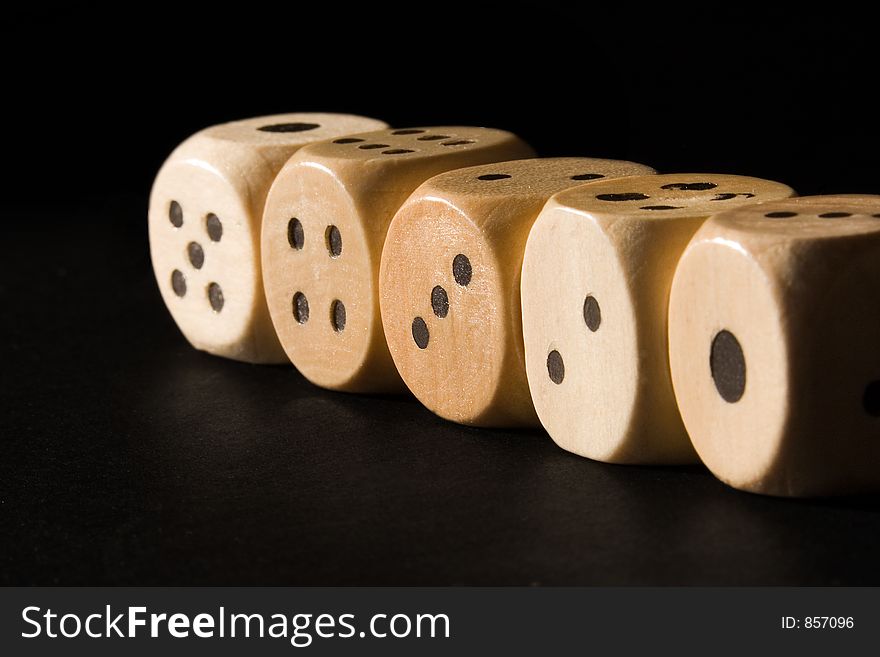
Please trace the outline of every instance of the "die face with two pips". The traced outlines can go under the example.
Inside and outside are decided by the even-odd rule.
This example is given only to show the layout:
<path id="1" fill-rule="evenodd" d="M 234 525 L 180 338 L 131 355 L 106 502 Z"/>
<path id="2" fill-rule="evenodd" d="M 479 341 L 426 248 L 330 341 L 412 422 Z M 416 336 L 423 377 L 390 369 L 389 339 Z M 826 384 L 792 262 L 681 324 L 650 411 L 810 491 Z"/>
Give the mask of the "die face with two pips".
<path id="1" fill-rule="evenodd" d="M 681 260 L 671 289 L 669 345 L 672 377 L 683 420 L 700 457 L 717 477 L 738 489 L 783 496 L 836 494 L 876 489 L 880 483 L 880 260 L 880 196 L 815 196 L 753 206 L 715 216 L 698 231 Z"/>
<path id="2" fill-rule="evenodd" d="M 794 192 L 783 184 L 748 177 L 699 174 L 673 174 L 600 181 L 557 194 L 546 206 L 532 228 L 525 251 L 522 286 L 523 329 L 528 380 L 538 415 L 550 435 L 562 448 L 597 460 L 622 463 L 685 463 L 697 460 L 676 407 L 669 371 L 667 344 L 667 316 L 669 291 L 676 264 L 689 239 L 709 215 L 744 204 L 790 197 Z"/>
<path id="3" fill-rule="evenodd" d="M 276 331 L 289 358 L 306 378 L 322 387 L 353 392 L 397 392 L 405 390 L 389 353 L 382 328 L 378 295 L 378 276 L 381 254 L 388 226 L 397 209 L 422 182 L 439 173 L 471 165 L 532 156 L 532 149 L 512 133 L 494 129 L 449 126 L 392 129 L 348 136 L 304 148 L 286 164 L 274 183 L 267 200 L 262 233 L 263 272 L 269 309 Z"/>
<path id="4" fill-rule="evenodd" d="M 148 220 L 152 263 L 162 298 L 185 337 L 197 348 L 218 355 L 249 362 L 284 362 L 286 358 L 278 342 L 267 311 L 260 268 L 259 239 L 263 203 L 273 178 L 290 155 L 307 143 L 385 126 L 382 121 L 351 115 L 304 113 L 260 117 L 210 127 L 188 138 L 169 157 L 160 170 L 152 188 Z"/>
<path id="5" fill-rule="evenodd" d="M 530 226 L 550 195 L 586 181 L 652 173 L 653 169 L 637 163 L 580 158 L 531 159 L 467 168 L 434 177 L 423 184 L 395 215 L 384 247 L 380 277 L 382 317 L 391 354 L 405 382 L 420 401 L 437 414 L 452 421 L 477 426 L 537 426 L 537 422 L 524 371 L 519 284 L 524 245 Z"/>

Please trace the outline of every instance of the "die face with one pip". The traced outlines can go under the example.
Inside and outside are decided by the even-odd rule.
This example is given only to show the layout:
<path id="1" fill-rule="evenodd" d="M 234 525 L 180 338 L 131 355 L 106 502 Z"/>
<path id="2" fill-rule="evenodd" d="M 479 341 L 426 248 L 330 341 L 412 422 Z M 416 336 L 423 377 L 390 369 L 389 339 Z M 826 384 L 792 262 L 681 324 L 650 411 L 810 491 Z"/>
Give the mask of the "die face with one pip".
<path id="1" fill-rule="evenodd" d="M 475 164 L 531 156 L 533 150 L 515 135 L 501 130 L 465 127 L 425 127 L 376 131 L 315 144 L 299 151 L 284 167 L 273 184 L 266 203 L 262 235 L 263 270 L 269 310 L 280 341 L 291 361 L 307 379 L 322 387 L 352 392 L 400 392 L 405 390 L 389 354 L 381 323 L 378 293 L 378 274 L 382 249 L 389 224 L 396 211 L 418 185 L 435 174 Z"/>
<path id="2" fill-rule="evenodd" d="M 682 417 L 699 456 L 716 476 L 734 488 L 781 496 L 827 495 L 880 488 L 880 248 L 880 196 L 815 196 L 752 206 L 714 216 L 697 232 L 682 258 L 673 282 L 669 312 L 671 373 Z"/>
<path id="3" fill-rule="evenodd" d="M 522 286 L 523 326 L 528 380 L 538 415 L 549 434 L 563 449 L 597 460 L 621 463 L 685 463 L 697 460 L 678 413 L 669 374 L 667 343 L 667 316 L 669 289 L 678 259 L 693 234 L 710 214 L 749 203 L 792 196 L 789 186 L 759 179 L 729 175 L 673 174 L 594 182 L 559 194 L 549 201 L 533 226 L 525 250 Z"/>
<path id="4" fill-rule="evenodd" d="M 425 182 L 401 208 L 392 222 L 382 258 L 380 285 L 383 320 L 391 354 L 408 388 L 433 412 L 452 421 L 477 426 L 537 426 L 537 422 L 524 371 L 519 285 L 524 245 L 530 226 L 550 195 L 585 181 L 653 173 L 649 167 L 629 162 L 580 158 L 556 158 L 523 160 L 468 168 L 437 176 Z"/>
<path id="5" fill-rule="evenodd" d="M 263 204 L 270 185 L 281 166 L 294 152 L 307 143 L 385 126 L 384 122 L 352 115 L 301 113 L 261 117 L 217 125 L 198 132 L 179 145 L 162 166 L 152 188 L 148 220 L 152 263 L 162 297 L 178 327 L 194 347 L 214 354 L 248 362 L 267 363 L 286 361 L 267 313 L 260 268 L 259 241 Z"/>

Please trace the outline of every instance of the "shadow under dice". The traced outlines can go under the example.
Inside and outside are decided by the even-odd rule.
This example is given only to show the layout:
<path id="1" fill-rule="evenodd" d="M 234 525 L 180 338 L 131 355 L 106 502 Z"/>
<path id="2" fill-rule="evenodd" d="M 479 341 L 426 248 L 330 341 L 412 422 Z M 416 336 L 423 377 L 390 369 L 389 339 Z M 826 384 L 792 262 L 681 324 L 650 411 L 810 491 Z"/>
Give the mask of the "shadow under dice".
<path id="1" fill-rule="evenodd" d="M 676 271 L 670 301 L 670 361 L 675 392 L 685 425 L 700 457 L 715 475 L 730 485 L 747 491 L 784 496 L 824 495 L 875 490 L 880 486 L 880 207 L 880 196 L 815 196 L 752 206 L 714 216 L 695 234 Z"/>
<path id="2" fill-rule="evenodd" d="M 599 181 L 557 194 L 549 201 L 532 227 L 525 250 L 522 277 L 522 311 L 527 377 L 539 418 L 551 437 L 566 450 L 598 460 L 622 463 L 683 463 L 697 460 L 676 407 L 668 366 L 667 321 L 669 291 L 676 264 L 689 239 L 709 215 L 746 204 L 789 197 L 794 192 L 783 184 L 747 177 L 705 174 L 672 174 Z"/>
<path id="3" fill-rule="evenodd" d="M 152 189 L 148 219 L 151 255 L 155 274 L 164 302 L 181 331 L 194 347 L 218 355 L 249 362 L 283 362 L 287 359 L 277 340 L 266 309 L 260 270 L 259 235 L 264 200 L 269 186 L 284 162 L 300 147 L 311 142 L 384 126 L 382 121 L 350 115 L 304 113 L 262 117 L 213 126 L 195 134 L 179 145 L 160 169 Z"/>
<path id="4" fill-rule="evenodd" d="M 404 381 L 420 401 L 437 414 L 452 421 L 477 426 L 535 426 L 538 422 L 528 389 L 524 366 L 520 296 L 520 273 L 526 236 L 535 218 L 549 197 L 561 190 L 592 180 L 653 173 L 653 169 L 637 163 L 580 158 L 556 158 L 523 160 L 469 168 L 440 175 L 425 182 L 402 207 L 393 220 L 382 257 L 380 288 L 383 321 L 391 354 Z"/>
<path id="5" fill-rule="evenodd" d="M 322 387 L 353 392 L 397 392 L 405 390 L 388 350 L 380 318 L 378 280 L 380 259 L 389 223 L 397 210 L 417 186 L 433 175 L 464 166 L 533 155 L 531 148 L 513 134 L 489 128 L 447 127 L 393 129 L 353 135 L 304 148 L 285 165 L 272 187 L 266 205 L 262 235 L 262 259 L 268 307 L 280 341 L 291 361 L 308 380 Z"/>

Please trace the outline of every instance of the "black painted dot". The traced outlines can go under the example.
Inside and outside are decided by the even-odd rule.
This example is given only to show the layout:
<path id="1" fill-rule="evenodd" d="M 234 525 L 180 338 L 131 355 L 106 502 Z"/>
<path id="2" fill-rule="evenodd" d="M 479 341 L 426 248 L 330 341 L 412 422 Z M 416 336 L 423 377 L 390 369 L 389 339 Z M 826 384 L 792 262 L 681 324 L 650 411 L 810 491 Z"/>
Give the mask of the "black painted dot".
<path id="1" fill-rule="evenodd" d="M 220 312 L 224 305 L 224 298 L 222 290 L 219 284 L 213 282 L 209 284 L 207 289 L 208 297 L 210 304 L 214 312 Z"/>
<path id="2" fill-rule="evenodd" d="M 187 287 L 185 275 L 179 270 L 175 269 L 172 273 L 171 282 L 172 289 L 178 297 L 184 297 L 187 291 Z"/>
<path id="3" fill-rule="evenodd" d="M 384 148 L 388 148 L 390 146 L 387 144 L 365 144 L 358 147 L 360 149 L 367 150 Z"/>
<path id="4" fill-rule="evenodd" d="M 681 209 L 681 206 L 661 205 L 650 205 L 646 206 L 641 206 L 640 209 L 645 210 L 655 211 L 659 211 L 677 209 Z"/>
<path id="5" fill-rule="evenodd" d="M 346 310 L 344 304 L 339 300 L 334 300 L 331 306 L 331 314 L 330 312 L 331 321 L 334 331 L 339 332 L 344 330 L 346 323 Z"/>
<path id="6" fill-rule="evenodd" d="M 874 417 L 880 417 L 880 380 L 876 380 L 869 383 L 866 387 L 863 396 L 863 407 L 868 414 Z"/>
<path id="7" fill-rule="evenodd" d="M 211 241 L 218 242 L 221 240 L 223 233 L 223 228 L 221 220 L 214 213 L 209 213 L 206 217 L 206 227 L 208 235 Z"/>
<path id="8" fill-rule="evenodd" d="M 554 350 L 548 354 L 547 361 L 547 368 L 549 377 L 556 385 L 561 384 L 564 379 L 565 371 L 564 362 L 561 355 L 558 351 Z"/>
<path id="9" fill-rule="evenodd" d="M 171 200 L 169 208 L 169 219 L 172 225 L 177 228 L 181 227 L 183 223 L 183 213 L 180 205 L 176 200 Z"/>
<path id="10" fill-rule="evenodd" d="M 325 239 L 327 248 L 330 256 L 334 258 L 339 257 L 342 252 L 342 240 L 340 230 L 335 226 L 330 224 L 325 231 Z"/>
<path id="11" fill-rule="evenodd" d="M 716 188 L 717 184 L 709 182 L 698 182 L 686 183 L 672 183 L 661 186 L 661 189 L 670 190 L 697 191 L 704 191 Z"/>
<path id="12" fill-rule="evenodd" d="M 478 176 L 478 180 L 485 181 L 492 181 L 511 178 L 511 176 L 507 174 L 486 174 Z"/>
<path id="13" fill-rule="evenodd" d="M 431 295 L 431 304 L 435 315 L 439 318 L 444 318 L 448 315 L 449 307 L 449 301 L 448 296 L 444 288 L 438 285 L 433 288 Z"/>
<path id="14" fill-rule="evenodd" d="M 597 300 L 592 295 L 588 295 L 585 299 L 583 307 L 583 314 L 584 320 L 589 330 L 593 332 L 597 331 L 601 323 L 601 311 Z"/>
<path id="15" fill-rule="evenodd" d="M 763 215 L 768 218 L 787 218 L 797 216 L 797 212 L 785 211 L 778 211 L 774 212 L 770 212 Z"/>
<path id="16" fill-rule="evenodd" d="M 320 124 L 295 122 L 293 123 L 284 123 L 267 125 L 258 128 L 259 131 L 274 133 L 287 133 L 307 131 L 315 129 L 320 127 Z"/>
<path id="17" fill-rule="evenodd" d="M 828 212 L 818 215 L 821 218 L 840 218 L 849 217 L 853 215 L 848 212 Z"/>
<path id="18" fill-rule="evenodd" d="M 411 329 L 413 338 L 415 343 L 419 349 L 426 349 L 429 342 L 429 332 L 425 322 L 421 317 L 417 317 L 413 320 Z"/>
<path id="19" fill-rule="evenodd" d="M 616 202 L 629 201 L 646 200 L 650 198 L 649 196 L 641 193 L 608 193 L 604 194 L 600 194 L 595 197 L 599 200 Z"/>
<path id="20" fill-rule="evenodd" d="M 475 140 L 468 140 L 462 139 L 464 140 L 457 140 L 448 142 L 444 142 L 440 145 L 447 146 L 454 146 L 475 143 Z"/>
<path id="21" fill-rule="evenodd" d="M 746 383 L 746 365 L 742 349 L 736 337 L 730 332 L 725 329 L 716 334 L 711 344 L 710 357 L 710 372 L 718 392 L 723 399 L 731 404 L 737 402 L 743 395 Z"/>
<path id="22" fill-rule="evenodd" d="M 415 151 L 408 149 L 390 149 L 388 150 L 382 151 L 382 154 L 393 155 L 411 153 Z"/>
<path id="23" fill-rule="evenodd" d="M 300 324 L 305 324 L 309 318 L 309 304 L 307 298 L 303 293 L 298 291 L 292 296 L 292 312 L 295 320 Z"/>
<path id="24" fill-rule="evenodd" d="M 288 221 L 287 232 L 287 237 L 289 245 L 296 250 L 301 250 L 304 245 L 304 232 L 302 224 L 299 219 L 294 217 Z"/>
<path id="25" fill-rule="evenodd" d="M 606 176 L 602 174 L 592 173 L 585 173 L 571 176 L 571 180 L 579 181 L 600 179 Z"/>
<path id="26" fill-rule="evenodd" d="M 750 193 L 719 193 L 709 200 L 713 202 L 718 201 L 725 201 L 733 199 L 739 196 L 742 196 L 746 198 L 754 198 L 756 194 Z"/>
<path id="27" fill-rule="evenodd" d="M 358 143 L 366 140 L 359 138 L 353 138 L 349 137 L 347 138 L 342 138 L 334 140 L 332 143 L 337 144 L 347 144 Z"/>
<path id="28" fill-rule="evenodd" d="M 391 132 L 392 135 L 403 135 L 420 134 L 426 131 L 423 129 L 402 129 Z"/>
<path id="29" fill-rule="evenodd" d="M 425 135 L 416 139 L 422 141 L 434 141 L 438 140 L 449 139 L 450 137 L 446 135 Z"/>
<path id="30" fill-rule="evenodd" d="M 203 249 L 197 242 L 190 242 L 187 247 L 187 252 L 190 263 L 196 269 L 201 269 L 204 263 L 205 258 Z"/>
<path id="31" fill-rule="evenodd" d="M 453 260 L 452 267 L 453 275 L 456 282 L 462 286 L 466 286 L 471 282 L 472 274 L 472 267 L 468 257 L 462 254 L 458 254 Z"/>
<path id="32" fill-rule="evenodd" d="M 880 213 L 875 214 L 871 215 L 874 218 L 880 218 Z"/>

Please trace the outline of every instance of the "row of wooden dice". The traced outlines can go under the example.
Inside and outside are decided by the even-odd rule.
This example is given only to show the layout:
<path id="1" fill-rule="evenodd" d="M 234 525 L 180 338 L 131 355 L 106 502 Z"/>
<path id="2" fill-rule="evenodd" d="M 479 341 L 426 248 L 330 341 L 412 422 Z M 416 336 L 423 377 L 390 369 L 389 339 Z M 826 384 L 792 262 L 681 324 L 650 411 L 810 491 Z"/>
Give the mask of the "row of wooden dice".
<path id="1" fill-rule="evenodd" d="M 796 197 L 790 186 L 750 177 L 709 174 L 658 174 L 650 167 L 630 162 L 584 158 L 540 158 L 516 135 L 495 129 L 447 126 L 393 129 L 374 119 L 338 114 L 289 114 L 234 122 L 202 130 L 179 146 L 163 166 L 153 187 L 149 215 L 152 262 L 163 298 L 180 329 L 194 346 L 214 354 L 256 363 L 292 362 L 307 379 L 327 389 L 370 393 L 410 391 L 435 414 L 474 427 L 544 426 L 560 447 L 605 462 L 637 464 L 689 463 L 700 458 L 720 479 L 737 488 L 776 495 L 822 495 L 872 489 L 880 479 L 880 196 Z"/>

